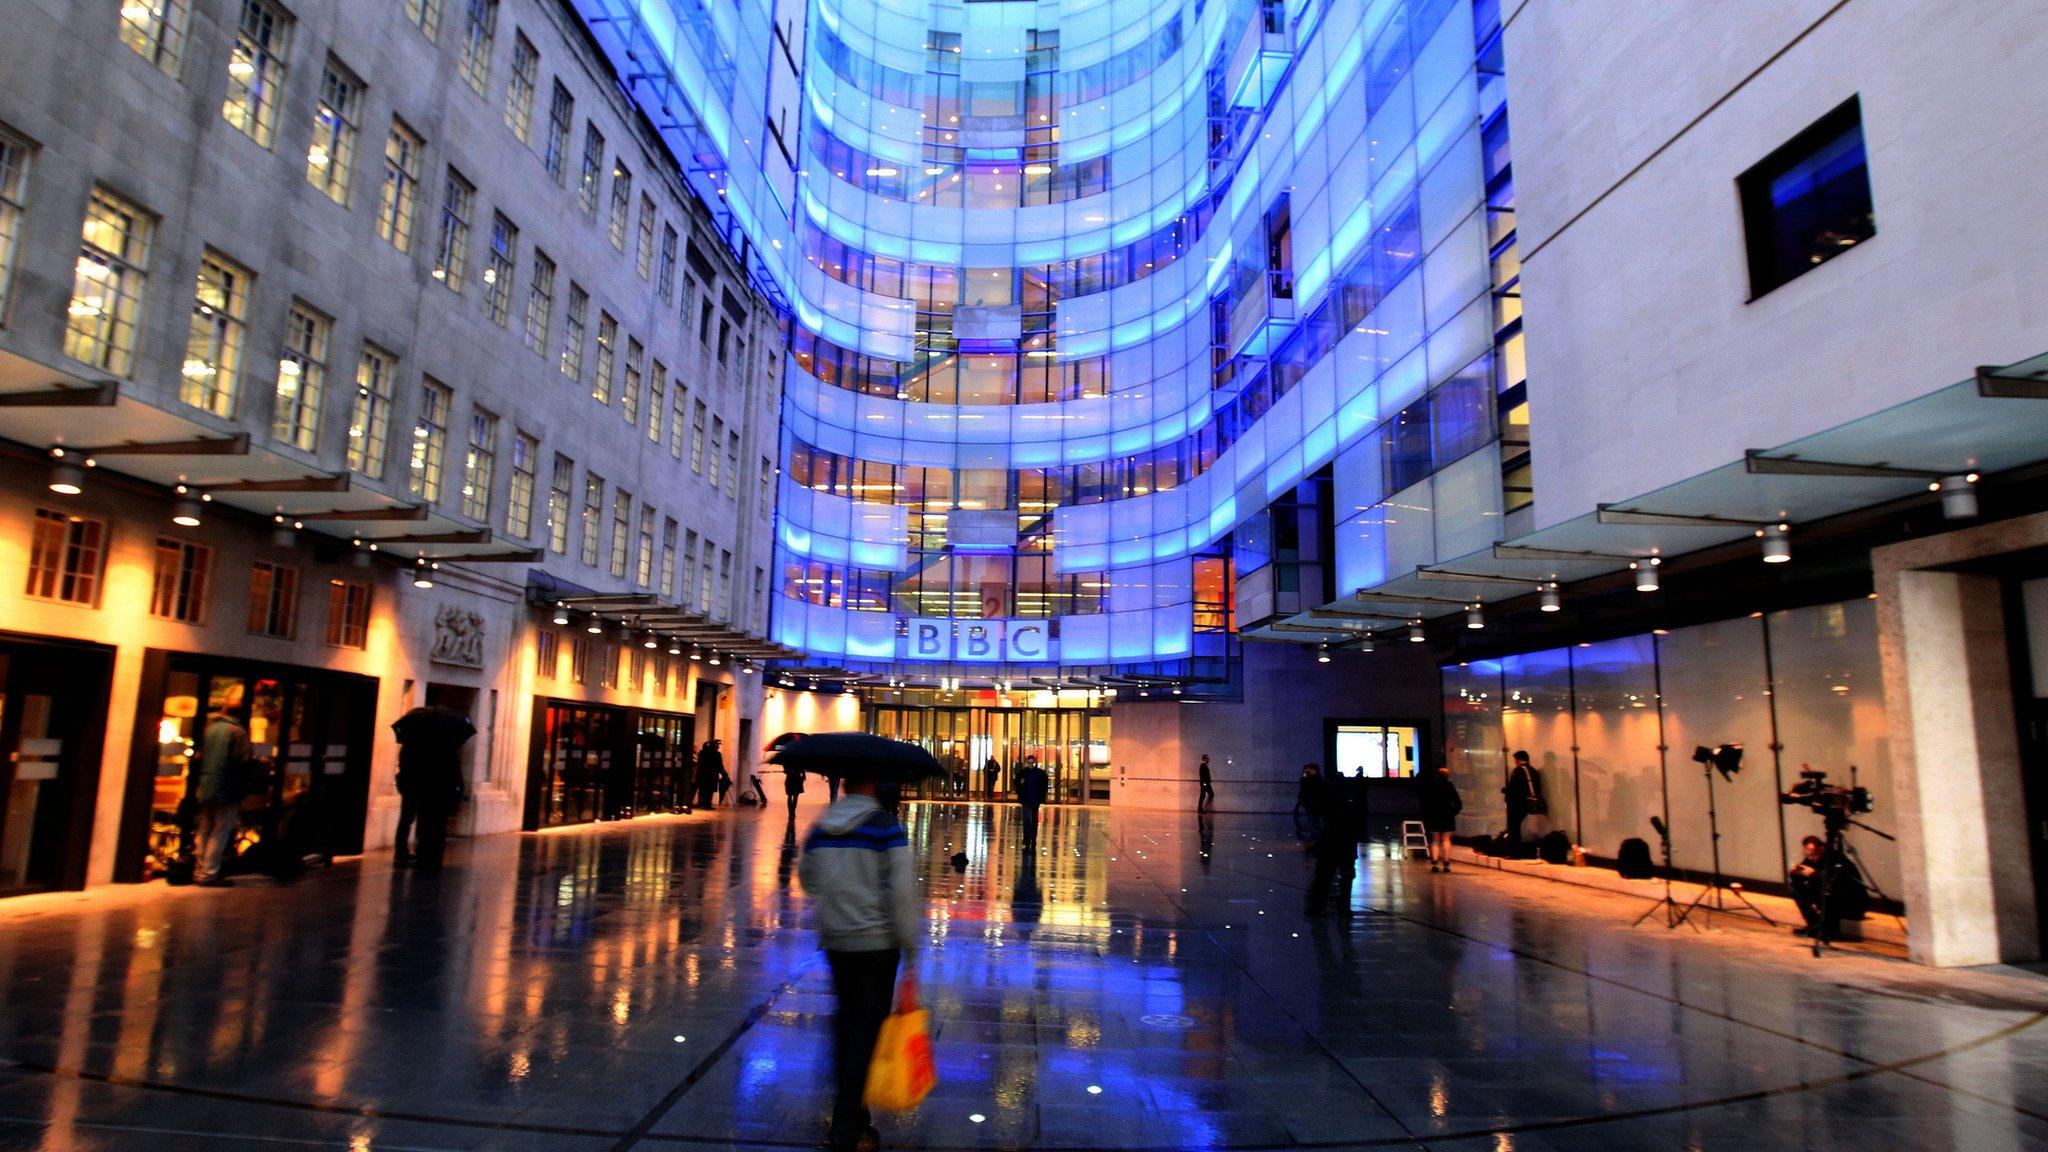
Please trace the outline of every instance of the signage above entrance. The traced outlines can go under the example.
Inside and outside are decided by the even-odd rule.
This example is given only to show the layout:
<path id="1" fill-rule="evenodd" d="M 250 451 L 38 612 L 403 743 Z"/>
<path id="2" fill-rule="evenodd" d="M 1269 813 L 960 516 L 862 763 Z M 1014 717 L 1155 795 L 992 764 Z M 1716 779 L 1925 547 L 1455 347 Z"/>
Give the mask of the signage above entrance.
<path id="1" fill-rule="evenodd" d="M 909 659 L 940 662 L 981 663 L 1019 663 L 1048 661 L 1053 658 L 1052 620 L 1040 618 L 932 618 L 908 617 L 906 655 Z"/>

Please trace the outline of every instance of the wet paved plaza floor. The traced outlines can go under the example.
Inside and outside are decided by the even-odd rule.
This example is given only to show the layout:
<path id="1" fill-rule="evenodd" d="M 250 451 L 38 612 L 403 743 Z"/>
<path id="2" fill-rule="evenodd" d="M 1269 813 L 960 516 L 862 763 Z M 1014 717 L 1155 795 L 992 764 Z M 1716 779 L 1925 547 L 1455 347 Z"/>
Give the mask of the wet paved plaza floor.
<path id="1" fill-rule="evenodd" d="M 921 963 L 941 1082 L 917 1112 L 880 1118 L 887 1146 L 930 1148 L 1820 1149 L 2048 1149 L 2048 980 L 2009 971 L 1938 972 L 1871 955 L 1808 956 L 1786 933 L 1731 926 L 1704 935 L 1629 925 L 1643 901 L 1473 870 L 1441 877 L 1374 844 L 1351 897 L 1355 915 L 1306 921 L 1299 910 L 1309 866 L 1285 819 L 1048 809 L 1038 857 L 1021 862 L 1016 809 L 930 803 L 905 809 L 930 899 L 930 940 Z M 778 805 L 461 844 L 443 875 L 407 874 L 377 855 L 283 886 L 245 878 L 231 891 L 150 887 L 24 898 L 0 904 L 0 1149 L 606 1149 L 817 1147 L 828 1102 L 829 988 Z"/>

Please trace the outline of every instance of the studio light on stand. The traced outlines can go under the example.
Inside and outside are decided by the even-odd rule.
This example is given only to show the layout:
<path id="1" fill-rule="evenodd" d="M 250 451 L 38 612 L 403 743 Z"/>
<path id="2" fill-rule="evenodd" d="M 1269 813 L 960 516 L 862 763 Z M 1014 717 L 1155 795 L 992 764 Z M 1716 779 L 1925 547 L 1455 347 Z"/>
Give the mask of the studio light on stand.
<path id="1" fill-rule="evenodd" d="M 1684 923 L 1694 910 L 1704 908 L 1708 920 L 1713 912 L 1729 912 L 1724 892 L 1732 892 L 1737 900 L 1759 919 L 1772 924 L 1777 923 L 1750 900 L 1739 882 L 1727 882 L 1722 873 L 1715 778 L 1717 772 L 1724 782 L 1732 784 L 1742 767 L 1743 747 L 1740 743 L 1724 743 L 1713 747 L 1697 746 L 1691 760 L 1701 765 L 1707 789 L 1712 871 L 1710 884 L 1680 913 L 1670 927 Z"/>

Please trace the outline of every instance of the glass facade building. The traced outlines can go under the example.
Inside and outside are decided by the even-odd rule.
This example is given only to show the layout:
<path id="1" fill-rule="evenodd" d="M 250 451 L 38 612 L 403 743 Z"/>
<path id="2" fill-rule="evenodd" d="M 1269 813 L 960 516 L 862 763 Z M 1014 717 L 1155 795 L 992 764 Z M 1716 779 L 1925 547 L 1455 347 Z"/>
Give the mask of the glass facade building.
<path id="1" fill-rule="evenodd" d="M 1492 541 L 1527 495 L 1525 437 L 1501 433 L 1523 426 L 1512 192 L 1495 0 L 1114 0 L 1084 5 L 856 0 L 754 0 L 736 11 L 683 0 L 577 0 L 578 10 L 718 216 L 728 241 L 786 316 L 771 636 L 825 666 L 892 676 L 1152 675 L 1195 682 L 1228 680 L 1235 637 L 1413 565 Z M 1430 495 L 1423 515 L 1387 513 L 1421 484 Z"/>

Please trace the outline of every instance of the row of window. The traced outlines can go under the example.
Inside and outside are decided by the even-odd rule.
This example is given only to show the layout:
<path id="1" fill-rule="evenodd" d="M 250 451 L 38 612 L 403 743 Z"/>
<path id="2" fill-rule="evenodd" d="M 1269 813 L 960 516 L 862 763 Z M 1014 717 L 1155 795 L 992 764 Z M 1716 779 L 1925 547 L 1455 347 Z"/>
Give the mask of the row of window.
<path id="1" fill-rule="evenodd" d="M 103 520 L 39 507 L 35 513 L 25 594 L 35 598 L 96 608 L 100 604 L 110 543 L 109 525 Z M 175 536 L 159 535 L 154 552 L 150 613 L 157 618 L 195 625 L 207 624 L 207 610 L 214 598 L 213 549 Z M 286 639 L 295 638 L 300 600 L 300 572 L 296 567 L 258 558 L 250 566 L 246 626 L 250 634 Z M 368 582 L 334 578 L 329 580 L 324 641 L 331 646 L 362 649 L 367 645 L 371 590 Z"/>
<path id="2" fill-rule="evenodd" d="M 685 693 L 688 678 L 687 661 L 638 646 L 622 645 L 581 634 L 568 638 L 568 668 L 562 666 L 563 633 L 543 629 L 536 634 L 535 675 L 541 679 L 644 692 L 649 695 L 671 697 Z M 626 657 L 625 675 L 621 675 L 622 649 Z"/>

